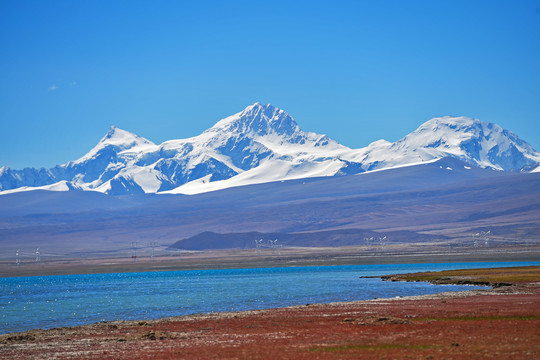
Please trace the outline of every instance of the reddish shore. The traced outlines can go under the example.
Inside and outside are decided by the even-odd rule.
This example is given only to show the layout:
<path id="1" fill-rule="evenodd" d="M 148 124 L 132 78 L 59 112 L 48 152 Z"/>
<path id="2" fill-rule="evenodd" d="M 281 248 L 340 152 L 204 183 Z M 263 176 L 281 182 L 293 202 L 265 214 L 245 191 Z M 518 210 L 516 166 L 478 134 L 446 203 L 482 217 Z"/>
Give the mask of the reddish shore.
<path id="1" fill-rule="evenodd" d="M 37 330 L 0 336 L 0 359 L 175 359 L 179 358 L 196 359 L 231 358 L 238 359 L 438 359 L 529 359 L 540 358 L 540 282 L 527 280 L 515 281 L 509 286 L 503 286 L 493 289 L 395 299 L 384 299 L 347 303 L 319 304 L 269 310 L 198 315 L 150 321 L 111 322 L 68 328 Z"/>

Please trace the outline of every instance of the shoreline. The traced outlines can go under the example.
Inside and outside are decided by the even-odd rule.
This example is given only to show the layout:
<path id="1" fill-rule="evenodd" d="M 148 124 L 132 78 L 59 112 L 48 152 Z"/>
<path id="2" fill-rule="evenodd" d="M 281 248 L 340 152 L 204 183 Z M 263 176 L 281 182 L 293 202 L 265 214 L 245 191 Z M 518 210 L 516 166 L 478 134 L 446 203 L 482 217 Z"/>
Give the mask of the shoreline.
<path id="1" fill-rule="evenodd" d="M 442 292 L 430 294 L 403 296 L 384 298 L 376 298 L 364 300 L 338 301 L 327 303 L 313 303 L 301 305 L 294 305 L 272 308 L 231 311 L 225 311 L 205 312 L 151 319 L 147 318 L 128 320 L 107 320 L 77 325 L 46 328 L 38 328 L 22 331 L 17 331 L 4 333 L 0 333 L 0 346 L 2 343 L 2 338 L 7 336 L 37 332 L 46 332 L 61 329 L 74 329 L 97 326 L 101 324 L 112 324 L 135 325 L 143 322 L 147 324 L 152 324 L 170 321 L 179 321 L 212 318 L 218 319 L 222 317 L 224 318 L 235 317 L 246 315 L 255 315 L 278 310 L 293 309 L 298 309 L 311 306 L 317 306 L 321 307 L 328 306 L 342 306 L 374 302 L 382 302 L 406 300 L 430 300 L 463 297 L 481 295 L 498 295 L 500 292 L 493 288 L 489 289 L 481 289 L 474 288 L 467 290 Z M 370 278 L 379 278 L 383 281 L 387 281 L 384 276 L 374 276 Z M 480 287 L 485 285 L 477 285 L 471 284 L 470 287 Z"/>
<path id="2" fill-rule="evenodd" d="M 479 269 L 477 281 L 496 280 L 501 274 L 514 280 L 511 285 L 485 290 L 472 290 L 426 295 L 323 304 L 307 304 L 275 309 L 199 314 L 144 321 L 114 321 L 45 330 L 36 330 L 0 335 L 0 356 L 14 360 L 28 358 L 43 359 L 60 357 L 67 359 L 155 359 L 192 358 L 236 358 L 271 359 L 280 358 L 310 359 L 385 358 L 438 358 L 501 359 L 532 358 L 540 356 L 540 289 L 540 266 L 517 268 Z M 427 273 L 445 279 L 452 273 L 457 281 L 464 276 L 460 270 Z M 394 278 L 395 281 L 419 281 L 426 273 L 418 273 L 406 280 Z M 530 274 L 534 281 L 521 281 Z"/>
<path id="3" fill-rule="evenodd" d="M 484 296 L 499 295 L 502 293 L 509 293 L 507 290 L 503 292 L 493 289 L 474 289 L 458 291 L 452 291 L 429 294 L 381 298 L 376 298 L 364 300 L 341 301 L 326 303 L 316 303 L 300 305 L 295 305 L 264 309 L 228 311 L 204 312 L 184 315 L 172 316 L 154 319 L 114 320 L 108 320 L 79 325 L 55 327 L 45 329 L 39 328 L 29 330 L 4 333 L 0 333 L 0 346 L 6 337 L 16 336 L 31 333 L 40 333 L 61 330 L 76 330 L 88 327 L 92 327 L 104 325 L 138 326 L 143 322 L 146 326 L 169 322 L 174 322 L 193 321 L 207 319 L 218 319 L 235 318 L 249 316 L 256 316 L 270 312 L 303 309 L 307 307 L 338 307 L 363 304 L 368 303 L 381 303 L 405 301 L 426 300 L 439 300 L 453 298 L 462 298 L 472 296 Z M 383 276 L 375 276 L 385 282 Z M 517 294 L 521 292 L 515 292 L 513 288 L 511 294 Z"/>
<path id="4" fill-rule="evenodd" d="M 540 250 L 518 251 L 476 251 L 386 253 L 370 254 L 353 247 L 345 248 L 311 249 L 297 249 L 285 252 L 281 255 L 265 254 L 261 256 L 255 255 L 252 250 L 208 251 L 184 255 L 180 257 L 162 257 L 153 259 L 143 258 L 135 262 L 127 258 L 75 258 L 37 263 L 28 263 L 18 266 L 13 262 L 5 260 L 0 260 L 0 278 L 35 276 L 70 275 L 166 271 L 200 270 L 258 268 L 314 266 L 353 265 L 399 264 L 430 263 L 449 263 L 538 261 L 540 257 Z"/>

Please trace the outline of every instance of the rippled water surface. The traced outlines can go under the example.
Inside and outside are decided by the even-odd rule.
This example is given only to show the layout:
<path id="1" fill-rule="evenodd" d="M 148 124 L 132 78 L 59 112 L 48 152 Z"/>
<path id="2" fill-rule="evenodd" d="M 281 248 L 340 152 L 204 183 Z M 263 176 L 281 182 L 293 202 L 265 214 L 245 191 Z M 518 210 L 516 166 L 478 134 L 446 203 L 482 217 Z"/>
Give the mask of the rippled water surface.
<path id="1" fill-rule="evenodd" d="M 247 269 L 125 273 L 9 278 L 0 278 L 0 333 L 15 332 L 38 328 L 64 327 L 110 320 L 150 319 L 198 313 L 246 310 L 272 308 L 311 303 L 320 303 L 427 294 L 449 291 L 470 290 L 471 286 L 435 285 L 423 283 L 385 282 L 378 279 L 363 279 L 359 277 L 399 273 L 465 268 L 479 268 L 509 266 L 536 265 L 540 262 L 465 263 L 343 266 L 294 267 Z"/>

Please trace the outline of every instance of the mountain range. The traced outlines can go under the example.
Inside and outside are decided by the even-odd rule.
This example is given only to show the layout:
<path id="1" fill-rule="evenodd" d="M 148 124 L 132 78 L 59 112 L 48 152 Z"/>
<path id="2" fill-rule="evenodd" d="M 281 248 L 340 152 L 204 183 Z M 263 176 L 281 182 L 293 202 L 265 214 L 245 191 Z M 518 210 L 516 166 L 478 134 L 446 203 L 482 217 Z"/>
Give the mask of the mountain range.
<path id="1" fill-rule="evenodd" d="M 303 131 L 289 114 L 273 106 L 254 103 L 238 113 L 221 120 L 198 136 L 186 139 L 170 140 L 158 145 L 144 138 L 113 126 L 94 148 L 77 160 L 50 168 L 14 170 L 6 167 L 0 168 L 0 194 L 40 189 L 61 191 L 74 190 L 95 191 L 112 195 L 141 194 L 194 194 L 244 185 L 305 178 L 350 175 L 436 161 L 450 156 L 475 167 L 512 172 L 540 172 L 540 153 L 513 133 L 494 124 L 466 117 L 441 117 L 430 119 L 413 132 L 393 143 L 383 140 L 376 141 L 364 148 L 351 149 L 324 135 Z"/>
<path id="2" fill-rule="evenodd" d="M 134 242 L 142 244 L 157 242 L 163 247 L 190 250 L 221 249 L 254 249 L 254 239 L 279 239 L 279 243 L 289 247 L 324 246 L 366 246 L 364 238 L 386 236 L 390 244 L 417 244 L 419 250 L 440 243 L 471 247 L 471 234 L 492 231 L 491 243 L 499 251 L 506 251 L 508 246 L 525 246 L 526 242 L 537 243 L 540 235 L 540 173 L 509 172 L 477 167 L 452 157 L 446 157 L 436 161 L 349 176 L 326 176 L 248 185 L 191 195 L 144 194 L 124 196 L 113 196 L 94 191 L 22 191 L 0 195 L 0 259 L 11 261 L 18 248 L 27 252 L 38 247 L 52 259 L 57 257 L 116 256 L 129 256 Z"/>

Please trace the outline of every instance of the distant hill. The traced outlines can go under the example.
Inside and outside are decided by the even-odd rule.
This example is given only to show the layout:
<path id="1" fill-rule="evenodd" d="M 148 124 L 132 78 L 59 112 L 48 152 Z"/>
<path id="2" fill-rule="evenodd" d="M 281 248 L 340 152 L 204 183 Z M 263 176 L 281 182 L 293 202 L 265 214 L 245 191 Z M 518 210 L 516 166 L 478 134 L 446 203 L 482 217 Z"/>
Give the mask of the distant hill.
<path id="1" fill-rule="evenodd" d="M 434 240 L 442 240 L 447 237 L 422 234 L 410 231 L 396 231 L 383 233 L 383 234 L 373 231 L 358 229 L 343 229 L 339 230 L 320 231 L 297 233 L 265 233 L 257 232 L 235 233 L 226 233 L 204 232 L 174 243 L 170 247 L 175 249 L 190 250 L 229 249 L 233 248 L 240 249 L 251 249 L 257 247 L 254 241 L 259 240 L 264 248 L 275 248 L 270 241 L 275 241 L 274 245 L 289 247 L 313 247 L 362 246 L 368 244 L 371 246 L 378 246 L 391 237 L 393 243 L 398 242 L 418 242 Z"/>
<path id="2" fill-rule="evenodd" d="M 326 246 L 363 244 L 365 237 L 388 236 L 389 243 L 416 242 L 424 245 L 439 240 L 471 242 L 471 233 L 490 230 L 498 240 L 537 241 L 540 236 L 540 174 L 504 172 L 475 166 L 450 156 L 433 162 L 347 176 L 309 178 L 241 186 L 193 195 L 146 194 L 114 196 L 95 192 L 49 191 L 16 192 L 0 196 L 0 257 L 13 257 L 17 249 L 39 247 L 43 251 L 79 256 L 129 253 L 133 242 L 146 243 L 154 242 L 183 249 L 255 248 L 254 240 L 258 238 L 269 239 L 279 237 L 281 244 L 293 246 Z"/>

